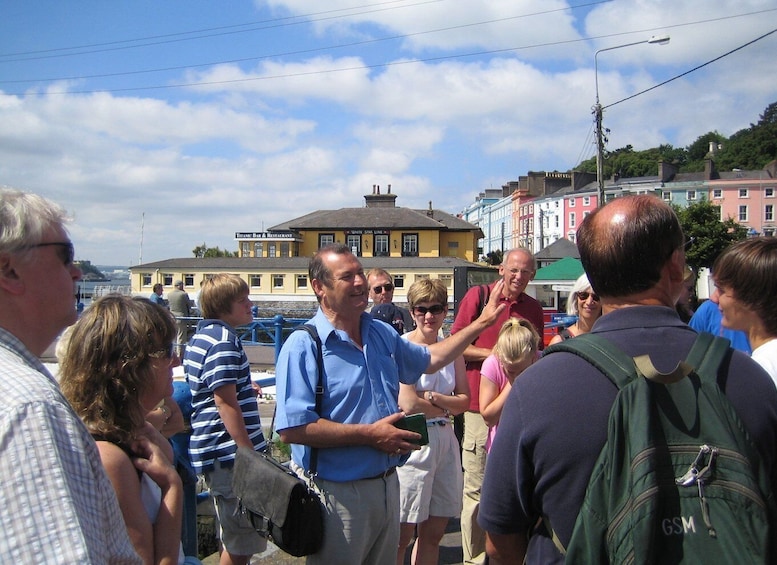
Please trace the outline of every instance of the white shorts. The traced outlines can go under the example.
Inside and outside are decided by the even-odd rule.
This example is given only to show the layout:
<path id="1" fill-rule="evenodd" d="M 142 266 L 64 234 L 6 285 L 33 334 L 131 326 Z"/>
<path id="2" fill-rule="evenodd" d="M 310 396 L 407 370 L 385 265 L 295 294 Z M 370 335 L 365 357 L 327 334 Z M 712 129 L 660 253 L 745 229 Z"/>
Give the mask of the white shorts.
<path id="1" fill-rule="evenodd" d="M 400 485 L 400 522 L 405 523 L 422 523 L 431 516 L 444 517 L 456 517 L 460 515 L 462 506 L 463 478 L 460 453 L 460 447 L 451 423 L 442 426 L 437 424 L 428 425 L 429 444 L 412 453 L 406 463 L 397 469 Z"/>

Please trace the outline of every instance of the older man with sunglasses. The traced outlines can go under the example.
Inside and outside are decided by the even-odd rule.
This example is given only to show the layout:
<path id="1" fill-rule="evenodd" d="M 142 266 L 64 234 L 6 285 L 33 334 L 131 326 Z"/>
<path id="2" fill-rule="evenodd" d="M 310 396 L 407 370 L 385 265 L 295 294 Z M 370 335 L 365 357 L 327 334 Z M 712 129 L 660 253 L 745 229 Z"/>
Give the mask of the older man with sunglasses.
<path id="1" fill-rule="evenodd" d="M 74 250 L 64 226 L 66 218 L 63 208 L 39 196 L 11 189 L 0 189 L 0 375 L 0 399 L 0 479 L 3 511 L 0 515 L 0 563 L 28 563 L 133 564 L 141 562 L 130 541 L 114 491 L 104 470 L 94 440 L 59 390 L 58 384 L 38 359 L 64 328 L 76 321 L 75 285 L 83 273 L 73 264 Z"/>
<path id="2" fill-rule="evenodd" d="M 408 309 L 393 304 L 393 293 L 395 288 L 392 276 L 382 268 L 374 268 L 367 273 L 367 277 L 369 289 L 369 297 L 373 303 L 371 314 L 376 318 L 390 324 L 400 335 L 414 330 L 416 326 L 414 318 Z"/>

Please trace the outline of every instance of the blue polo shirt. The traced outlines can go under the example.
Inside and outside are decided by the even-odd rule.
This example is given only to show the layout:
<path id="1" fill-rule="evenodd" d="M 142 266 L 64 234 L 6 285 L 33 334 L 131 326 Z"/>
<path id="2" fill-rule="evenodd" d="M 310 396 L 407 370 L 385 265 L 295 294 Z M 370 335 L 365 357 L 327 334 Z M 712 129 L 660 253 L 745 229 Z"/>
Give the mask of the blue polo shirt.
<path id="1" fill-rule="evenodd" d="M 325 382 L 321 414 L 315 413 L 315 388 L 318 378 L 316 362 L 316 346 L 308 334 L 300 331 L 293 332 L 282 347 L 276 366 L 277 405 L 276 430 L 282 430 L 308 424 L 322 418 L 343 424 L 371 424 L 398 411 L 399 383 L 414 384 L 429 365 L 430 356 L 427 348 L 401 339 L 400 335 L 388 324 L 374 319 L 367 313 L 362 314 L 360 324 L 363 348 L 359 349 L 343 330 L 336 330 L 320 309 L 310 322 L 315 326 L 323 344 Z M 366 445 L 357 445 L 318 449 L 317 476 L 330 481 L 343 482 L 373 477 L 404 461 L 407 456 L 391 456 Z M 292 458 L 298 466 L 309 469 L 311 448 L 307 446 L 292 444 Z"/>

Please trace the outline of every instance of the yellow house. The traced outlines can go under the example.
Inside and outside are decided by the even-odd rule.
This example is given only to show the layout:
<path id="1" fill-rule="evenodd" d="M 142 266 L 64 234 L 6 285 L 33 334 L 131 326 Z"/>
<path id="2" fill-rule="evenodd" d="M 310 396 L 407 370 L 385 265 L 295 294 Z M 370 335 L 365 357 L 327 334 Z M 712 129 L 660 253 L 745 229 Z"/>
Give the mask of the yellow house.
<path id="1" fill-rule="evenodd" d="M 431 207 L 421 210 L 397 207 L 389 184 L 387 194 L 381 194 L 380 187 L 374 186 L 371 194 L 365 195 L 365 207 L 317 211 L 275 226 L 264 232 L 236 232 L 239 258 L 179 258 L 138 265 L 130 269 L 133 294 L 150 294 L 155 283 L 162 283 L 166 291 L 171 290 L 175 281 L 183 280 L 185 290 L 194 297 L 202 281 L 214 273 L 229 272 L 241 276 L 249 285 L 252 300 L 262 307 L 264 302 L 269 309 L 293 310 L 296 302 L 300 308 L 309 309 L 316 300 L 308 281 L 308 261 L 318 248 L 329 243 L 338 242 L 347 244 L 360 259 L 365 269 L 379 267 L 391 272 L 396 286 L 395 301 L 403 303 L 410 284 L 421 278 L 440 278 L 449 288 L 450 301 L 454 301 L 454 278 L 458 270 L 464 282 L 467 271 L 482 269 L 475 261 L 478 240 L 483 234 L 478 227 L 455 216 Z M 460 292 L 466 290 L 462 281 Z"/>
<path id="2" fill-rule="evenodd" d="M 427 210 L 417 210 L 395 206 L 396 194 L 392 194 L 390 184 L 386 194 L 380 194 L 380 187 L 375 185 L 372 194 L 365 195 L 365 207 L 318 211 L 275 226 L 266 232 L 236 232 L 240 257 L 310 257 L 318 249 L 327 244 L 337 242 L 346 243 L 358 257 L 456 257 L 469 261 L 476 261 L 477 240 L 483 236 L 478 227 L 455 216 L 432 208 L 431 200 Z"/>

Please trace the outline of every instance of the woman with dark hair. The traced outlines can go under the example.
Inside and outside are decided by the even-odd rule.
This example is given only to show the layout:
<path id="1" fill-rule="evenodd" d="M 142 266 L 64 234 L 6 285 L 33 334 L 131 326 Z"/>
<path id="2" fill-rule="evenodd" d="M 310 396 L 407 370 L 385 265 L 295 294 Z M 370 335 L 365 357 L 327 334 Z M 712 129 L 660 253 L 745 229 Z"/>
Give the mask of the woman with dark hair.
<path id="1" fill-rule="evenodd" d="M 724 327 L 747 332 L 752 351 L 752 358 L 762 366 L 777 384 L 777 306 L 774 299 L 777 294 L 777 238 L 769 237 L 756 237 L 737 242 L 726 248 L 716 260 L 713 266 L 713 279 L 716 286 L 710 299 L 717 304 L 722 314 L 721 322 Z"/>
<path id="2" fill-rule="evenodd" d="M 181 549 L 181 530 L 183 493 L 181 480 L 172 463 L 173 455 L 170 443 L 146 420 L 147 414 L 173 393 L 172 368 L 180 362 L 173 350 L 176 328 L 173 318 L 166 309 L 144 298 L 108 295 L 97 299 L 68 332 L 60 364 L 60 383 L 62 391 L 96 440 L 102 462 L 115 490 L 129 535 L 136 550 L 146 564 L 179 564 L 200 562 L 183 556 Z"/>

